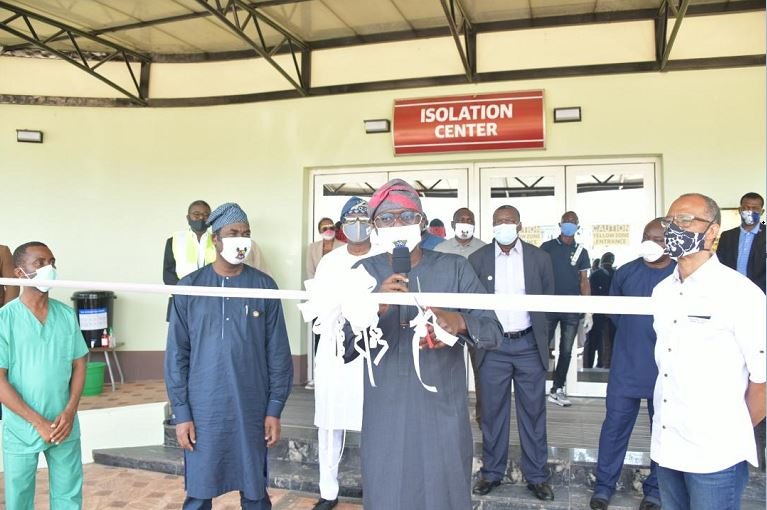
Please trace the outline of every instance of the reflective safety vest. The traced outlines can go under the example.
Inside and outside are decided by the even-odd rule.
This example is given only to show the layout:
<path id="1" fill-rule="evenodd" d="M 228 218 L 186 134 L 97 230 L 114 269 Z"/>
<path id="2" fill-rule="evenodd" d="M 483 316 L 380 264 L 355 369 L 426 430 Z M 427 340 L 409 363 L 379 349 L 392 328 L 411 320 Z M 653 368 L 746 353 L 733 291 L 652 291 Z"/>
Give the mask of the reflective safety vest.
<path id="1" fill-rule="evenodd" d="M 176 273 L 179 279 L 216 260 L 216 251 L 212 241 L 212 237 L 209 232 L 205 232 L 201 237 L 199 243 L 195 233 L 190 230 L 174 232 L 172 239 L 172 250 L 176 265 Z M 204 263 L 200 264 L 199 250 L 204 247 Z"/>

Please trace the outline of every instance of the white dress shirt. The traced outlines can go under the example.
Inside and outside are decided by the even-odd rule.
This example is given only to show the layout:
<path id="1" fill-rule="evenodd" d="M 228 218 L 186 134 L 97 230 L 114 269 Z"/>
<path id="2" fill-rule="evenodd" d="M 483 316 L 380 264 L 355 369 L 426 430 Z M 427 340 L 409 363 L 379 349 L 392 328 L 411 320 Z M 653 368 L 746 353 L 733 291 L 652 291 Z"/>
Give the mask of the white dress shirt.
<path id="1" fill-rule="evenodd" d="M 514 295 L 525 295 L 525 289 L 522 242 L 518 239 L 507 255 L 502 251 L 498 244 L 494 242 L 495 252 L 495 294 Z M 496 314 L 505 332 L 514 332 L 524 330 L 531 326 L 530 314 L 526 311 L 504 310 L 497 310 Z"/>
<path id="2" fill-rule="evenodd" d="M 655 287 L 653 294 L 661 308 L 655 315 L 654 327 L 657 334 L 655 356 L 659 371 L 654 393 L 655 412 L 652 431 L 651 458 L 663 467 L 691 473 L 711 473 L 728 468 L 744 460 L 757 466 L 757 451 L 745 395 L 749 380 L 755 383 L 765 383 L 767 336 L 765 321 L 766 295 L 746 277 L 720 263 L 715 254 L 682 282 L 677 269 Z M 697 312 L 690 309 L 690 305 L 709 311 Z"/>

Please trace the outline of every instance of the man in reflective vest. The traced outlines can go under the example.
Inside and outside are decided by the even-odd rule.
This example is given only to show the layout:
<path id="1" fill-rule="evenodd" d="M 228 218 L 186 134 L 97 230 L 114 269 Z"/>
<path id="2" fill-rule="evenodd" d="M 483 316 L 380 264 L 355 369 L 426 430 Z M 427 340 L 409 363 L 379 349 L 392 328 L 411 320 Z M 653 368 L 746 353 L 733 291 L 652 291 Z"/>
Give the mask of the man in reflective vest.
<path id="1" fill-rule="evenodd" d="M 163 280 L 166 285 L 175 285 L 180 279 L 194 271 L 215 260 L 215 250 L 207 226 L 207 221 L 211 211 L 210 207 L 204 200 L 196 200 L 189 205 L 186 218 L 190 228 L 186 230 L 177 231 L 166 241 L 164 263 Z"/>
<path id="2" fill-rule="evenodd" d="M 207 224 L 211 209 L 208 203 L 202 200 L 196 200 L 189 205 L 186 217 L 190 229 L 177 231 L 166 241 L 164 254 L 163 273 L 163 280 L 166 285 L 176 285 L 181 278 L 214 261 L 217 256 L 213 245 L 211 236 L 208 231 Z M 169 313 L 172 300 L 172 296 L 169 301 L 168 312 Z"/>

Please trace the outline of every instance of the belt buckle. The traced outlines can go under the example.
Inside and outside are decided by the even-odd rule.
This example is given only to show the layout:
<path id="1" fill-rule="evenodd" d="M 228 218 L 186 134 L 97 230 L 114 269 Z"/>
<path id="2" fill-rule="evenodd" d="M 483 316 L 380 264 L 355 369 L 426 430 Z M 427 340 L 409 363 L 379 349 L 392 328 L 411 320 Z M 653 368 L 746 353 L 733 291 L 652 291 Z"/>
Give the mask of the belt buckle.
<path id="1" fill-rule="evenodd" d="M 517 331 L 509 332 L 505 332 L 504 335 L 506 338 L 513 339 L 518 339 L 525 335 L 531 328 L 526 328 L 528 329 Z"/>

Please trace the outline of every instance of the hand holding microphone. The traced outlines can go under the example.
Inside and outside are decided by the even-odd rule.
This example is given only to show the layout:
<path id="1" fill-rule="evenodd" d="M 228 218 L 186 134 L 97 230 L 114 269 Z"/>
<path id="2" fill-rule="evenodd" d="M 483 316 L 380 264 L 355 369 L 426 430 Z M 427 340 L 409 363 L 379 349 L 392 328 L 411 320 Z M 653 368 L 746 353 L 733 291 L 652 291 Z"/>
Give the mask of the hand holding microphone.
<path id="1" fill-rule="evenodd" d="M 383 281 L 380 288 L 380 292 L 409 292 L 408 285 L 409 281 L 407 275 L 411 269 L 410 255 L 409 250 L 405 247 L 397 247 L 393 249 L 392 258 L 392 264 L 393 274 Z M 379 316 L 384 314 L 388 309 L 390 305 L 386 304 L 379 304 Z"/>
<path id="2" fill-rule="evenodd" d="M 398 286 L 395 288 L 400 288 L 399 292 L 409 292 L 408 288 L 409 280 L 407 276 L 411 270 L 410 250 L 404 246 L 398 246 L 393 249 L 392 256 L 392 268 L 395 278 L 392 284 Z M 409 326 L 409 320 L 407 316 L 407 308 L 403 305 L 398 305 L 400 327 Z"/>

